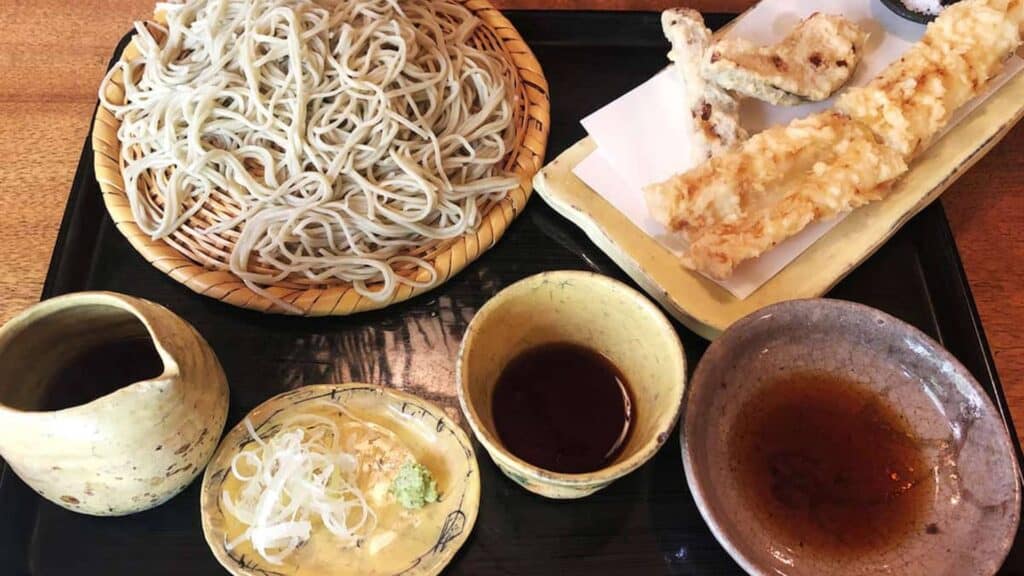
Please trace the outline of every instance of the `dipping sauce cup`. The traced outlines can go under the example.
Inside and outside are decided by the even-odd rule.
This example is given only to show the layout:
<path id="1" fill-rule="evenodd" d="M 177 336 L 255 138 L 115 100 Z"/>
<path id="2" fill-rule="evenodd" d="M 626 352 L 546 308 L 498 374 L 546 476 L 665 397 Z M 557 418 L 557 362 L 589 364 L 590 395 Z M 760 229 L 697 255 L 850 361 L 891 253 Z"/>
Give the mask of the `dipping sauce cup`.
<path id="1" fill-rule="evenodd" d="M 680 411 L 686 376 L 685 354 L 674 328 L 658 307 L 640 293 L 622 283 L 602 275 L 579 271 L 553 271 L 529 277 L 506 288 L 484 305 L 471 322 L 460 347 L 457 369 L 457 392 L 463 412 L 478 440 L 505 474 L 526 489 L 549 498 L 571 499 L 590 495 L 641 466 L 656 453 L 672 432 Z M 498 436 L 493 415 L 494 389 L 504 369 L 522 352 L 552 343 L 576 344 L 602 354 L 618 368 L 627 383 L 632 399 L 631 430 L 623 450 L 606 467 L 592 472 L 576 474 L 557 473 L 530 464 L 510 452 Z M 565 413 L 588 409 L 585 394 L 564 407 Z"/>

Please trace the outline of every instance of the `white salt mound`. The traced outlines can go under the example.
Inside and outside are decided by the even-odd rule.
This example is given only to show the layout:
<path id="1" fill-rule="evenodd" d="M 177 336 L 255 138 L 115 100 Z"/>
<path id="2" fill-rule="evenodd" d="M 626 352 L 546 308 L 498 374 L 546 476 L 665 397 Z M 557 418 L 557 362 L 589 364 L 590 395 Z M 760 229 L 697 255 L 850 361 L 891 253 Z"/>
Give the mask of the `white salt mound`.
<path id="1" fill-rule="evenodd" d="M 901 0 L 904 5 L 910 10 L 924 14 L 937 15 L 942 11 L 943 6 L 939 0 Z"/>

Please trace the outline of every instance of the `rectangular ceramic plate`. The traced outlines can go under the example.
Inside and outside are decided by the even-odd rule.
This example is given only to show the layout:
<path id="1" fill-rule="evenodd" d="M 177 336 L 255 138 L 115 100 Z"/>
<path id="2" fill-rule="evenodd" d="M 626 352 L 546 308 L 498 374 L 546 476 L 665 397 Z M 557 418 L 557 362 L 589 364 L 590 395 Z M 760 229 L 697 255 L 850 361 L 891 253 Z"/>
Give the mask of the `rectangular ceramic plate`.
<path id="1" fill-rule="evenodd" d="M 455 354 L 470 318 L 496 292 L 527 275 L 558 269 L 588 270 L 631 282 L 609 257 L 544 203 L 532 200 L 496 246 L 439 289 L 386 310 L 342 318 L 313 319 L 271 316 L 236 308 L 193 293 L 148 264 L 117 231 L 103 207 L 87 138 L 47 278 L 43 298 L 81 290 L 113 290 L 159 302 L 187 320 L 203 334 L 219 357 L 231 385 L 229 428 L 252 408 L 277 393 L 313 383 L 363 381 L 407 390 L 437 402 L 461 423 L 454 381 Z M 477 444 L 482 489 L 479 518 L 471 536 L 445 572 L 450 575 L 609 576 L 636 575 L 730 575 L 743 573 L 717 543 L 695 508 L 684 477 L 676 434 L 655 457 L 638 470 L 591 497 L 568 503 L 533 496 L 505 477 Z M 199 482 L 157 509 L 122 518 L 95 518 L 71 513 L 37 496 L 0 463 L 0 576 L 223 576 L 224 572 L 206 546 L 200 528 Z M 828 295 L 869 304 L 911 323 L 942 343 L 973 373 L 1014 431 L 941 205 L 933 205 L 917 216 Z M 511 13 L 510 17 L 533 48 L 551 81 L 552 105 L 551 155 L 560 153 L 583 135 L 578 119 L 649 76 L 663 65 L 664 48 L 657 34 L 657 14 Z M 690 367 L 695 367 L 708 342 L 677 324 Z M 1003 570 L 1008 574 L 1024 574 L 1024 539 L 1019 538 Z"/>
<path id="2" fill-rule="evenodd" d="M 653 297 L 686 326 L 705 337 L 713 338 L 736 320 L 761 307 L 784 300 L 822 296 L 873 253 L 912 217 L 933 201 L 997 143 L 1024 114 L 1024 74 L 1020 72 L 930 148 L 897 183 L 886 198 L 855 211 L 750 296 L 742 301 L 699 274 L 682 267 L 677 258 L 579 179 L 573 172 L 574 167 L 596 149 L 591 138 L 581 139 L 535 176 L 535 188 L 539 195 L 558 212 L 584 230 L 589 237 Z M 668 49 L 658 25 L 646 30 L 650 40 L 659 41 Z"/>

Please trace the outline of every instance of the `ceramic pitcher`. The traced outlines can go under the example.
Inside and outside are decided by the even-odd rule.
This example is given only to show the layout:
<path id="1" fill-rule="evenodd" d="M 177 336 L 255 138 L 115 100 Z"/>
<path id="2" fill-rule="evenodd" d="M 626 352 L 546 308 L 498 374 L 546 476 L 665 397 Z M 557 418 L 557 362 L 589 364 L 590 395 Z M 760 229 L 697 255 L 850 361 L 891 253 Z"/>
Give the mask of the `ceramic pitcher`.
<path id="1" fill-rule="evenodd" d="M 202 471 L 219 441 L 227 414 L 228 390 L 225 375 L 209 345 L 189 324 L 164 307 L 144 300 L 107 292 L 84 292 L 50 299 L 31 307 L 0 328 L 0 455 L 22 480 L 42 496 L 73 511 L 102 516 L 124 515 L 157 506 L 181 491 Z M 163 370 L 158 376 L 127 385 L 85 403 L 53 411 L 42 411 L 51 382 L 71 360 L 116 340 L 146 338 L 151 341 Z M 109 362 L 127 361 L 110 357 Z"/>

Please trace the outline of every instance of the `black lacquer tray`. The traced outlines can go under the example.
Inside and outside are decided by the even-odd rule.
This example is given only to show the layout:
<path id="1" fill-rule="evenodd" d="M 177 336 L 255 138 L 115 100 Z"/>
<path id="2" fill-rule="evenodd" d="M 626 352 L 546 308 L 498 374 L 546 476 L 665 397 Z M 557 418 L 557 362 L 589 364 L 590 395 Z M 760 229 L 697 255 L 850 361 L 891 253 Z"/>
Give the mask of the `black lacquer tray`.
<path id="1" fill-rule="evenodd" d="M 461 419 L 454 396 L 455 352 L 468 322 L 485 301 L 510 283 L 538 272 L 556 269 L 590 269 L 630 283 L 629 279 L 575 227 L 535 198 L 497 246 L 444 286 L 411 301 L 381 311 L 343 318 L 309 319 L 260 315 L 196 295 L 146 263 L 117 232 L 105 211 L 93 171 L 92 152 L 87 137 L 51 263 L 42 298 L 79 290 L 113 290 L 160 302 L 191 322 L 211 343 L 226 370 L 231 388 L 230 427 L 258 403 L 284 390 L 315 383 L 361 381 L 403 388 L 445 405 L 452 416 Z M 483 491 L 479 518 L 470 539 L 448 568 L 449 574 L 600 575 L 741 573 L 704 524 L 687 489 L 676 436 L 647 465 L 592 497 L 578 501 L 550 501 L 526 492 L 500 473 L 478 444 Z M 204 542 L 200 525 L 198 480 L 182 494 L 158 509 L 123 518 L 94 518 L 70 513 L 38 497 L 5 467 L 0 478 L 0 576 L 140 576 L 224 574 Z M 829 295 L 869 304 L 910 322 L 943 343 L 970 369 L 997 405 L 1012 432 L 1007 406 L 943 210 L 938 202 L 922 212 Z M 666 63 L 657 13 L 523 12 L 509 15 L 542 63 L 551 86 L 552 122 L 548 155 L 550 159 L 584 135 L 577 120 L 649 77 Z M 693 368 L 708 343 L 677 326 Z M 1003 570 L 1007 574 L 1024 574 L 1020 537 Z M 709 22 L 721 26 L 730 16 L 710 16 Z"/>

